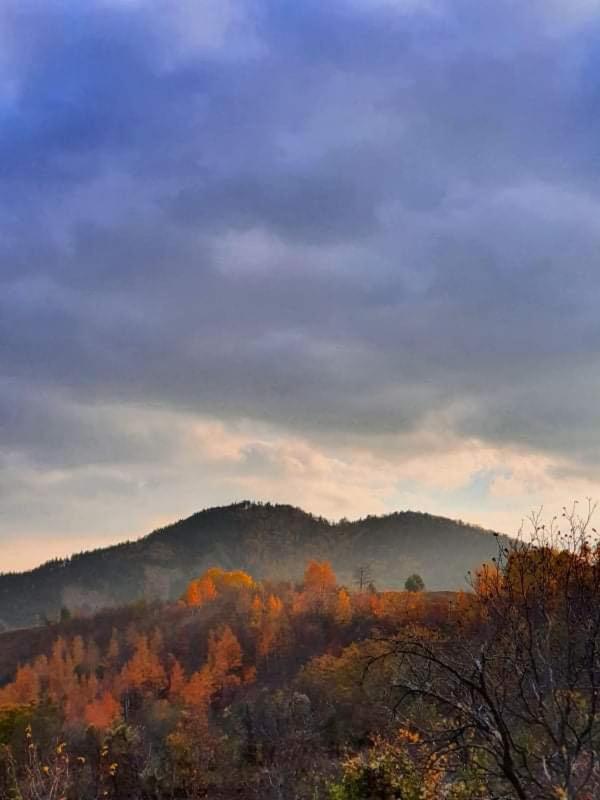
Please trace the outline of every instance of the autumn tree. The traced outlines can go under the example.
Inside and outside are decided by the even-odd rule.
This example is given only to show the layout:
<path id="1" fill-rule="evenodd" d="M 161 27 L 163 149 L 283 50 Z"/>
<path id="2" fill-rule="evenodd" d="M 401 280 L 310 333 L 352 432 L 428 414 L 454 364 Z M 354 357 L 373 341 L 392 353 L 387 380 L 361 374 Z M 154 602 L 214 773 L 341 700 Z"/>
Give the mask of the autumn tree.
<path id="1" fill-rule="evenodd" d="M 166 685 L 166 674 L 158 656 L 151 647 L 147 637 L 143 635 L 139 635 L 136 642 L 135 651 L 131 659 L 127 662 L 122 671 L 121 678 L 126 689 L 137 689 L 143 691 L 154 691 Z"/>
<path id="2" fill-rule="evenodd" d="M 197 580 L 191 581 L 188 585 L 184 597 L 186 604 L 191 607 L 198 607 L 217 598 L 217 590 L 214 582 L 211 577 L 205 575 Z"/>
<path id="3" fill-rule="evenodd" d="M 190 582 L 186 588 L 184 595 L 184 600 L 186 604 L 190 607 L 197 607 L 201 605 L 202 601 L 201 595 L 199 587 L 199 582 L 194 580 Z"/>
<path id="4" fill-rule="evenodd" d="M 326 561 L 320 562 L 314 560 L 310 560 L 307 565 L 304 575 L 304 586 L 306 590 L 321 596 L 333 590 L 336 586 L 337 580 L 330 563 Z"/>
<path id="5" fill-rule="evenodd" d="M 277 596 L 271 593 L 267 600 L 267 613 L 270 619 L 275 619 L 280 616 L 283 610 L 283 601 Z"/>
<path id="6" fill-rule="evenodd" d="M 320 562 L 312 560 L 308 562 L 304 575 L 304 585 L 306 589 L 319 593 L 323 593 L 336 587 L 336 577 L 329 562 L 326 561 Z"/>
<path id="7" fill-rule="evenodd" d="M 211 631 L 208 641 L 208 667 L 216 687 L 220 689 L 227 685 L 234 685 L 239 682 L 239 678 L 235 675 L 235 671 L 242 665 L 242 650 L 238 640 L 230 627 L 226 625 L 219 632 Z"/>
<path id="8" fill-rule="evenodd" d="M 3 689 L 0 689 L 0 704 L 28 705 L 37 703 L 40 690 L 40 679 L 38 673 L 31 665 L 26 664 L 19 667 L 13 682 Z"/>
<path id="9" fill-rule="evenodd" d="M 284 605 L 282 600 L 276 594 L 270 594 L 265 603 L 257 594 L 252 602 L 250 613 L 251 623 L 255 631 L 256 653 L 257 659 L 266 659 L 268 664 L 268 657 L 280 639 L 280 632 L 284 624 L 283 615 Z"/>
<path id="10" fill-rule="evenodd" d="M 121 714 L 121 706 L 109 690 L 105 690 L 100 697 L 89 702 L 85 707 L 83 715 L 86 723 L 98 729 L 102 730 L 110 727 L 113 723 Z"/>
<path id="11" fill-rule="evenodd" d="M 538 514 L 532 516 L 530 537 L 500 543 L 495 570 L 488 570 L 485 581 L 476 581 L 476 612 L 465 621 L 457 621 L 454 630 L 402 631 L 382 657 L 393 659 L 397 667 L 392 688 L 396 694 L 395 711 L 407 724 L 414 723 L 415 700 L 429 708 L 429 715 L 422 717 L 423 732 L 445 758 L 470 763 L 485 771 L 491 797 L 501 797 L 585 800 L 600 793 L 600 767 L 597 754 L 600 735 L 600 546 L 589 544 L 591 505 L 582 517 L 574 509 L 563 513 L 564 534 L 553 523 L 546 528 Z"/>
<path id="12" fill-rule="evenodd" d="M 419 739 L 412 731 L 400 729 L 393 739 L 386 739 L 380 736 L 376 737 L 370 747 L 362 753 L 346 758 L 342 765 L 342 777 L 340 782 L 333 785 L 332 795 L 337 800 L 355 800 L 355 798 L 402 798 L 402 800 L 438 800 L 442 797 L 448 796 L 444 790 L 444 773 L 435 759 L 422 757 L 418 747 Z M 468 800 L 476 800 L 480 795 L 470 791 Z"/>
<path id="13" fill-rule="evenodd" d="M 186 684 L 186 680 L 185 673 L 181 664 L 177 659 L 173 659 L 173 660 L 168 673 L 168 690 L 169 698 L 173 700 L 179 700 L 183 695 Z"/>
<path id="14" fill-rule="evenodd" d="M 77 685 L 77 676 L 75 672 L 75 665 L 68 644 L 63 637 L 59 637 L 53 642 L 51 655 L 48 662 L 48 684 L 47 688 L 48 698 L 57 705 L 62 706 L 66 698 L 75 693 Z"/>
<path id="15" fill-rule="evenodd" d="M 255 581 L 245 572 L 240 570 L 226 571 L 216 566 L 205 571 L 202 576 L 190 582 L 186 588 L 182 600 L 188 607 L 198 607 L 214 600 L 223 592 L 239 592 L 250 591 L 255 588 Z"/>
<path id="16" fill-rule="evenodd" d="M 205 710 L 215 689 L 215 680 L 214 673 L 207 664 L 203 668 L 193 673 L 189 680 L 182 686 L 182 697 L 185 703 L 197 710 Z"/>
<path id="17" fill-rule="evenodd" d="M 351 621 L 352 617 L 352 608 L 350 596 L 346 590 L 343 588 L 338 592 L 334 611 L 334 617 L 338 624 L 345 625 Z"/>
<path id="18" fill-rule="evenodd" d="M 226 571 L 220 568 L 215 567 L 207 570 L 203 577 L 212 581 L 218 592 L 223 589 L 244 590 L 251 590 L 255 587 L 255 583 L 251 576 L 241 570 Z"/>

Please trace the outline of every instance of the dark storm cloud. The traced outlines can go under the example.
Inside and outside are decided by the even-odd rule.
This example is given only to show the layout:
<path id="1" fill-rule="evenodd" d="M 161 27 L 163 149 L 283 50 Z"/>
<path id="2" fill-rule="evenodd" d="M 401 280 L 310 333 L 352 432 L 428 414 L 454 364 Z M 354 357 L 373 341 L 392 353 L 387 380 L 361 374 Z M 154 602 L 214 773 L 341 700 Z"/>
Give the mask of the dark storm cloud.
<path id="1" fill-rule="evenodd" d="M 12 43 L 0 68 L 0 218 L 0 351 L 3 378 L 40 398 L 60 398 L 43 432 L 25 421 L 41 419 L 38 407 L 0 386 L 4 448 L 62 459 L 116 460 L 138 452 L 151 461 L 157 452 L 115 432 L 100 443 L 72 407 L 136 403 L 232 418 L 245 417 L 332 437 L 414 430 L 432 414 L 446 414 L 458 434 L 564 453 L 587 462 L 599 445 L 596 377 L 600 352 L 598 252 L 600 243 L 598 50 L 593 17 L 582 30 L 568 6 L 500 3 L 483 12 L 480 3 L 365 2 L 172 4 L 158 2 L 9 4 L 2 13 L 3 36 Z"/>

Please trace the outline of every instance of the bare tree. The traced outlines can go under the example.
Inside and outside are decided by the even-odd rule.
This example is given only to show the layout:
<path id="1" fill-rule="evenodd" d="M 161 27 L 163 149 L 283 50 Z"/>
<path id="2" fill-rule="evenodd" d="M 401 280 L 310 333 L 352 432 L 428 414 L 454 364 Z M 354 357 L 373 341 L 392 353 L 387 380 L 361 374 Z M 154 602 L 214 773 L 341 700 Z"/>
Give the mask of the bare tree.
<path id="1" fill-rule="evenodd" d="M 369 562 L 358 565 L 353 572 L 354 582 L 358 587 L 359 592 L 363 592 L 369 584 L 373 582 L 373 576 L 372 563 Z"/>
<path id="2" fill-rule="evenodd" d="M 531 515 L 532 536 L 506 542 L 499 540 L 499 556 L 473 578 L 474 594 L 447 630 L 408 630 L 393 639 L 382 657 L 394 660 L 395 713 L 405 724 L 414 726 L 435 757 L 443 755 L 447 763 L 469 764 L 484 774 L 492 798 L 518 798 L 522 800 L 589 800 L 600 795 L 600 545 L 590 545 L 591 521 L 594 508 L 590 501 L 587 511 L 580 516 L 575 508 L 563 512 L 566 534 L 562 534 L 554 520 L 548 528 L 542 524 L 540 513 Z"/>

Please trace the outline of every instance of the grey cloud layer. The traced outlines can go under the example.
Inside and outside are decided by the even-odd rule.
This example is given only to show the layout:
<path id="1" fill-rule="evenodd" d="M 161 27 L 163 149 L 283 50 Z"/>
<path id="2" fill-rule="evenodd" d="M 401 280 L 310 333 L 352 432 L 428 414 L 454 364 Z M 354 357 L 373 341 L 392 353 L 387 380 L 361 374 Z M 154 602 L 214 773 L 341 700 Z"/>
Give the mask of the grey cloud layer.
<path id="1" fill-rule="evenodd" d="M 246 417 L 333 439 L 411 431 L 440 414 L 462 435 L 544 449 L 596 466 L 600 437 L 598 394 L 600 268 L 597 264 L 600 241 L 598 32 L 596 19 L 586 18 L 584 27 L 557 2 L 550 17 L 542 5 L 501 2 L 484 12 L 480 3 L 232 2 L 219 4 L 109 3 L 8 3 L 0 14 L 1 38 L 12 43 L 0 65 L 0 220 L 0 403 L 2 448 L 43 464 L 159 459 L 167 443 L 126 436 L 95 404 L 147 404 L 232 419 Z M 37 405 L 52 396 L 41 415 Z"/>

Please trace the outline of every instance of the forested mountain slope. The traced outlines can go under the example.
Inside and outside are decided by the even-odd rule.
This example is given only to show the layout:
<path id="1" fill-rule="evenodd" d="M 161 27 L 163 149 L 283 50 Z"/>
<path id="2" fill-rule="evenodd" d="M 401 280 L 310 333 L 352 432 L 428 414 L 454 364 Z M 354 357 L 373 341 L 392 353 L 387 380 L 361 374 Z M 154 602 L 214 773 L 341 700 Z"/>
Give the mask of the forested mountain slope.
<path id="1" fill-rule="evenodd" d="M 244 502 L 209 509 L 154 532 L 139 540 L 76 555 L 69 559 L 52 561 L 28 572 L 0 575 L 0 629 L 37 624 L 44 616 L 55 618 L 62 608 L 86 612 L 147 598 L 169 599 L 179 596 L 190 579 L 210 566 L 247 570 L 258 578 L 275 574 L 281 579 L 298 579 L 308 558 L 328 559 L 342 582 L 351 583 L 357 566 L 369 563 L 373 580 L 379 588 L 399 588 L 411 573 L 421 573 L 427 587 L 432 590 L 464 588 L 467 571 L 496 555 L 497 542 L 492 533 L 459 521 L 408 511 L 353 521 L 343 520 L 335 524 L 291 506 Z"/>

